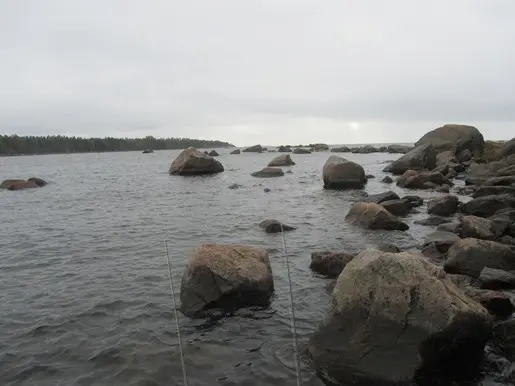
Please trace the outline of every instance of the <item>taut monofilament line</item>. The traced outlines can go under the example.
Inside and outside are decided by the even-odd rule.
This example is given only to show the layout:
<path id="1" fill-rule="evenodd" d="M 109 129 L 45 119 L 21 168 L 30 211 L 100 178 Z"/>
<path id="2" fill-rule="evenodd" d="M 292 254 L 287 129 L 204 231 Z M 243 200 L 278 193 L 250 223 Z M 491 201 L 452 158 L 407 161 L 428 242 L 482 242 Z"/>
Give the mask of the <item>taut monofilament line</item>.
<path id="1" fill-rule="evenodd" d="M 170 284 L 172 295 L 173 303 L 177 332 L 178 341 L 180 353 L 182 371 L 183 375 L 183 380 L 184 386 L 188 386 L 188 381 L 185 364 L 184 359 L 183 347 L 182 342 L 180 331 L 180 327 L 178 317 L 177 307 L 176 302 L 172 276 L 172 272 L 169 254 L 168 249 L 167 241 L 165 239 L 165 245 L 166 255 L 169 273 Z"/>
<path id="2" fill-rule="evenodd" d="M 296 320 L 294 304 L 292 285 L 290 266 L 287 250 L 285 233 L 283 227 L 282 223 L 280 223 L 281 227 L 281 233 L 283 244 L 283 252 L 286 263 L 288 281 L 289 285 L 289 294 L 291 317 L 291 326 L 293 341 L 293 350 L 296 373 L 297 382 L 297 386 L 302 386 L 302 382 L 300 366 L 300 361 L 298 347 L 298 343 L 296 325 Z"/>

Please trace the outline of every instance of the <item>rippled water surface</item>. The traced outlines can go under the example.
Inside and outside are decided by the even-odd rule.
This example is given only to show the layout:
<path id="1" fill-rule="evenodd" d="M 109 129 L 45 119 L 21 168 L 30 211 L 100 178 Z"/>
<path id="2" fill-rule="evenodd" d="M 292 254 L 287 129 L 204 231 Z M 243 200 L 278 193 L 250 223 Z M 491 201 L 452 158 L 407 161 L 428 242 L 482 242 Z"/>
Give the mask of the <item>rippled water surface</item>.
<path id="1" fill-rule="evenodd" d="M 182 385 L 182 379 L 172 301 L 163 242 L 168 239 L 176 291 L 189 255 L 201 242 L 245 243 L 269 249 L 276 286 L 276 295 L 269 309 L 241 310 L 235 315 L 214 321 L 189 319 L 179 315 L 190 385 L 295 385 L 287 279 L 280 235 L 266 235 L 256 224 L 267 218 L 275 218 L 299 228 L 287 234 L 287 245 L 292 267 L 293 287 L 300 344 L 305 343 L 324 315 L 330 299 L 326 287 L 329 281 L 313 276 L 309 269 L 310 253 L 318 249 L 358 250 L 368 245 L 393 242 L 402 247 L 413 246 L 434 229 L 415 225 L 412 221 L 424 217 L 425 207 L 405 220 L 412 226 L 408 232 L 365 231 L 348 225 L 343 221 L 352 201 L 363 193 L 326 191 L 322 190 L 321 169 L 329 154 L 294 155 L 293 173 L 274 179 L 255 179 L 249 174 L 265 166 L 275 154 L 252 154 L 230 155 L 228 149 L 221 149 L 219 158 L 226 168 L 224 173 L 208 177 L 180 177 L 167 175 L 168 166 L 179 151 L 161 151 L 153 154 L 123 153 L 56 155 L 0 158 L 1 179 L 39 177 L 49 181 L 48 187 L 18 192 L 0 191 L 1 242 L 0 265 L 0 385 L 98 385 L 121 386 Z M 380 183 L 385 162 L 399 156 L 386 154 L 346 154 L 378 178 L 369 180 L 366 193 L 377 193 L 390 189 L 403 193 L 401 188 Z M 302 365 L 305 385 L 323 385 L 311 370 Z M 243 185 L 240 189 L 228 189 L 234 183 Z M 435 193 L 416 192 L 427 197 Z"/>

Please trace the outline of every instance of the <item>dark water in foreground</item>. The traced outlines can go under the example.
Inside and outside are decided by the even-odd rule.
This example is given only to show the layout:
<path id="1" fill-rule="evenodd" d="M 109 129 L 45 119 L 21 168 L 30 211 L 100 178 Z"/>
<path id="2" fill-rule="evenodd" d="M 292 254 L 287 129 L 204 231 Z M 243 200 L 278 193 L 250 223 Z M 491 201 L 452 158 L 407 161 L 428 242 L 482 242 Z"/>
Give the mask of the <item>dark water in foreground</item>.
<path id="1" fill-rule="evenodd" d="M 264 219 L 275 218 L 299 228 L 286 236 L 291 262 L 298 331 L 301 343 L 305 342 L 324 315 L 330 298 L 325 288 L 329 281 L 313 276 L 309 269 L 311 251 L 319 249 L 343 249 L 349 251 L 384 242 L 393 242 L 404 248 L 415 244 L 434 229 L 413 225 L 413 221 L 424 217 L 425 207 L 407 219 L 412 228 L 407 232 L 372 232 L 350 227 L 343 220 L 352 202 L 361 192 L 332 192 L 322 190 L 321 169 L 329 154 L 294 155 L 293 173 L 277 179 L 260 180 L 249 174 L 264 167 L 275 154 L 228 155 L 229 150 L 221 149 L 219 158 L 227 171 L 216 176 L 189 178 L 168 176 L 167 169 L 178 151 L 163 151 L 152 154 L 128 153 L 87 154 L 0 158 L 0 179 L 38 176 L 50 182 L 46 188 L 15 192 L 0 191 L 1 245 L 0 256 L 0 385 L 74 385 L 145 386 L 182 384 L 178 345 L 163 242 L 168 239 L 177 292 L 188 255 L 201 242 L 244 243 L 265 247 L 269 250 L 276 284 L 276 293 L 271 308 L 264 310 L 241 310 L 236 315 L 213 322 L 180 317 L 190 385 L 295 385 L 289 313 L 288 289 L 280 235 L 266 235 L 256 224 Z M 378 178 L 369 181 L 366 192 L 377 193 L 390 189 L 402 192 L 399 188 L 382 184 L 384 161 L 399 157 L 386 154 L 346 154 Z M 322 385 L 313 372 L 304 365 L 303 376 L 305 385 Z M 233 183 L 244 185 L 239 190 L 227 189 Z M 417 192 L 427 198 L 435 193 Z M 265 186 L 273 191 L 264 193 Z"/>

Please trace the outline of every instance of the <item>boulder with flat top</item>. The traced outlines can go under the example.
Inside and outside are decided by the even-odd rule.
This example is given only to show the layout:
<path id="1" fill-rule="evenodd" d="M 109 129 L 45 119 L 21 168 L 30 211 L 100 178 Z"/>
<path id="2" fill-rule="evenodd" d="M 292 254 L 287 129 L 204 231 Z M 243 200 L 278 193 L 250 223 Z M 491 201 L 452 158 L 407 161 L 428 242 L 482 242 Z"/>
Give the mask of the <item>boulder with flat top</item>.
<path id="1" fill-rule="evenodd" d="M 267 251 L 265 249 L 244 245 L 216 244 L 202 244 L 193 254 L 190 258 L 182 279 L 180 295 L 181 302 L 180 311 L 188 316 L 202 316 L 211 309 L 218 309 L 229 311 L 242 307 L 257 306 L 265 306 L 269 304 L 270 298 L 274 291 L 274 284 L 271 267 Z"/>

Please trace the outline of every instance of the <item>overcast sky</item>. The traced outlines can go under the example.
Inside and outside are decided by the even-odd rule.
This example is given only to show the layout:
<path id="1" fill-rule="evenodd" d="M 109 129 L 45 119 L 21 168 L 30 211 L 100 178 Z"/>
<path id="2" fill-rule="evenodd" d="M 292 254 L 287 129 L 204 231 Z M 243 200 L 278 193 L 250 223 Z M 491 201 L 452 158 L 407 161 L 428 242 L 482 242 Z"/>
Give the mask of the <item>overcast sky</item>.
<path id="1" fill-rule="evenodd" d="M 428 130 L 446 123 L 475 124 L 489 140 L 515 137 L 515 0 L 155 0 L 0 0 L 0 132 L 35 135 L 56 133 L 87 136 L 180 136 L 226 140 L 237 145 L 323 142 L 348 143 L 413 142 Z"/>

